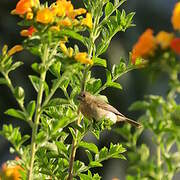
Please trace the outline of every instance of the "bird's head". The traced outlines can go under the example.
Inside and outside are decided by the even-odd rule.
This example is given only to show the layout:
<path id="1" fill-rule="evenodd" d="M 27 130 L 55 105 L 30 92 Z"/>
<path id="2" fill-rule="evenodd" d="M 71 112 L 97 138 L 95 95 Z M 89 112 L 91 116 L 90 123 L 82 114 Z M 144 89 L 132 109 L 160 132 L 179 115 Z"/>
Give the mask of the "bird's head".
<path id="1" fill-rule="evenodd" d="M 89 92 L 83 91 L 77 96 L 77 99 L 81 102 L 88 102 L 92 97 L 92 96 Z"/>

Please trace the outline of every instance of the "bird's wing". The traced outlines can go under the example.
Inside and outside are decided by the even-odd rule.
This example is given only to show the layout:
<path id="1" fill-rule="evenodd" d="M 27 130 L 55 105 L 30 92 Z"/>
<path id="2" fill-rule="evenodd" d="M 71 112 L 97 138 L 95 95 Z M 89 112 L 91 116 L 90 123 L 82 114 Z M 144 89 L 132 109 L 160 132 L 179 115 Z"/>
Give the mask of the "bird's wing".
<path id="1" fill-rule="evenodd" d="M 117 109 L 112 106 L 101 100 L 97 100 L 99 101 L 96 101 L 98 107 L 111 112 L 115 113 L 117 115 L 125 117 L 124 116 L 124 115 L 120 113 Z"/>

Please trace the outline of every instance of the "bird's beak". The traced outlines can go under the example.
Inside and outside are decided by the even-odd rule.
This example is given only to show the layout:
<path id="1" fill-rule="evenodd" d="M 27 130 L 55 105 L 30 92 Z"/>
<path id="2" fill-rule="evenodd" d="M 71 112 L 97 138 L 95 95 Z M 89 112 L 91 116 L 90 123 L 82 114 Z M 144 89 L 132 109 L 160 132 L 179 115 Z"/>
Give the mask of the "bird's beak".
<path id="1" fill-rule="evenodd" d="M 77 100 L 82 101 L 82 99 L 83 99 L 81 95 L 79 95 L 81 94 L 77 95 Z"/>

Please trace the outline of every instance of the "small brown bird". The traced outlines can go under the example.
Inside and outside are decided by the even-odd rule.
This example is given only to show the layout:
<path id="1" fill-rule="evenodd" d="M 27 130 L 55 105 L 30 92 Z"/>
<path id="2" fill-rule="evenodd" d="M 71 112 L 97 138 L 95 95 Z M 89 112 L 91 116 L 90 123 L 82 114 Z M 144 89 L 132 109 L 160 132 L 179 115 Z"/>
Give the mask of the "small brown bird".
<path id="1" fill-rule="evenodd" d="M 101 99 L 89 93 L 84 91 L 79 94 L 77 98 L 80 102 L 80 106 L 79 109 L 83 115 L 89 119 L 95 119 L 96 121 L 100 120 L 104 118 L 109 119 L 114 123 L 119 122 L 127 122 L 136 127 L 141 127 L 141 124 L 133 120 L 126 117 L 122 114 L 116 109 L 112 106 L 107 103 Z"/>

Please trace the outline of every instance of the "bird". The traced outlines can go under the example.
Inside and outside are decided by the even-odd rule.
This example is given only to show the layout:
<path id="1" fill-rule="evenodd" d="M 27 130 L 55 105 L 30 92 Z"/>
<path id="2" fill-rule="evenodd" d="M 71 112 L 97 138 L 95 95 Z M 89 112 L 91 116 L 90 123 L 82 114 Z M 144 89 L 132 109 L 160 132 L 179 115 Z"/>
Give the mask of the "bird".
<path id="1" fill-rule="evenodd" d="M 80 103 L 79 108 L 79 110 L 86 118 L 96 120 L 94 121 L 98 121 L 104 119 L 110 119 L 113 123 L 120 122 L 126 122 L 138 128 L 140 128 L 142 125 L 139 123 L 129 118 L 128 118 L 121 113 L 115 108 L 98 97 L 86 91 L 82 91 L 77 97 Z"/>

